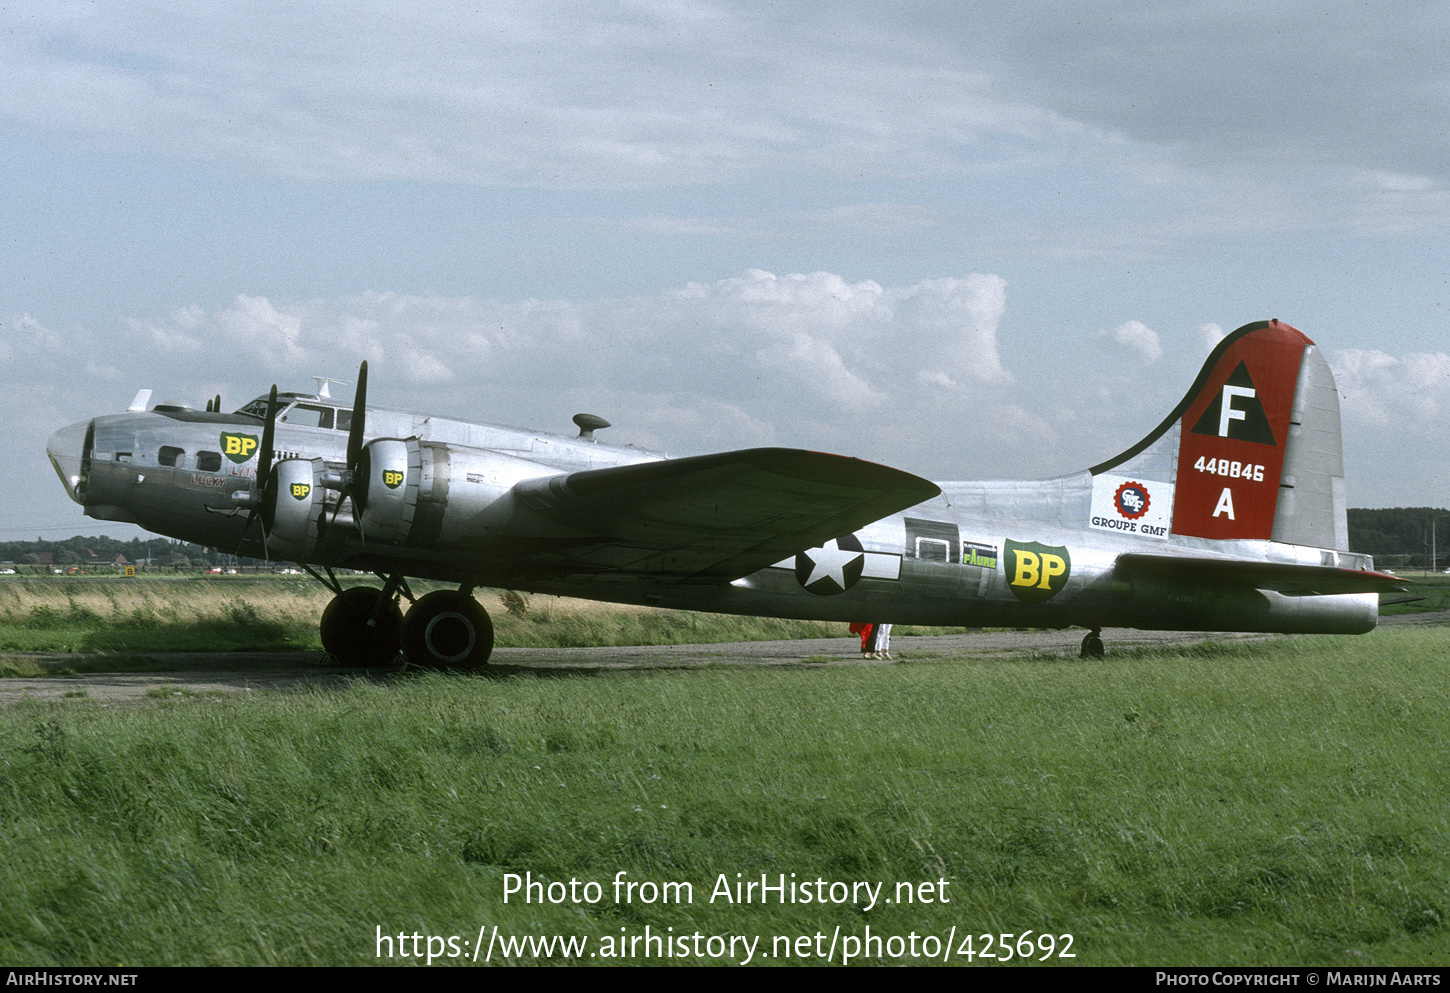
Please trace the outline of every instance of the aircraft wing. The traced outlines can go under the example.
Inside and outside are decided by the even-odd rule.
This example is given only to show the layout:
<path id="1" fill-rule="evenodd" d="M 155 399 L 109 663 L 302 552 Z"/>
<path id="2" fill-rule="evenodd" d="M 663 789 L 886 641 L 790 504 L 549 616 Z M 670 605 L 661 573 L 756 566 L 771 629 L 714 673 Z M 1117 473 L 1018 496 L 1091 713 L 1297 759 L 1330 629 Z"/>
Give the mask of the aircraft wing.
<path id="1" fill-rule="evenodd" d="M 1289 563 L 1129 553 L 1118 556 L 1117 563 L 1120 567 L 1158 578 L 1186 582 L 1271 590 L 1290 596 L 1404 591 L 1409 581 L 1398 576 L 1368 571 Z"/>
<path id="2" fill-rule="evenodd" d="M 848 457 L 783 448 L 762 448 L 583 471 L 526 481 L 514 486 L 511 518 L 479 550 L 512 559 L 519 568 L 550 573 L 623 573 L 634 579 L 643 574 L 662 581 L 730 581 L 940 494 L 936 484 L 902 471 Z"/>

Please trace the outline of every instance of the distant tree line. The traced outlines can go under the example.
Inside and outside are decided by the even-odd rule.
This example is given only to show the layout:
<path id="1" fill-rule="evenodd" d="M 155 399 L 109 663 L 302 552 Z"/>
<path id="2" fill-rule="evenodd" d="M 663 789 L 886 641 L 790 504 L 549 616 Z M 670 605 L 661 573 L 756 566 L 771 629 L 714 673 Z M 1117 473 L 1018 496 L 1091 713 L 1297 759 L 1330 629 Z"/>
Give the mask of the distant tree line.
<path id="1" fill-rule="evenodd" d="M 217 566 L 248 566 L 260 563 L 252 559 L 162 537 L 149 538 L 115 539 L 105 535 L 95 536 L 76 536 L 67 539 L 0 542 L 0 561 L 11 567 L 31 566 L 36 572 L 47 567 L 63 568 L 114 563 L 121 555 L 127 564 L 149 563 L 151 569 L 203 568 Z"/>
<path id="2" fill-rule="evenodd" d="M 1377 567 L 1444 568 L 1450 565 L 1450 511 L 1439 508 L 1420 507 L 1383 509 L 1348 509 L 1350 551 L 1373 554 Z M 1433 538 L 1437 562 L 1430 563 Z"/>

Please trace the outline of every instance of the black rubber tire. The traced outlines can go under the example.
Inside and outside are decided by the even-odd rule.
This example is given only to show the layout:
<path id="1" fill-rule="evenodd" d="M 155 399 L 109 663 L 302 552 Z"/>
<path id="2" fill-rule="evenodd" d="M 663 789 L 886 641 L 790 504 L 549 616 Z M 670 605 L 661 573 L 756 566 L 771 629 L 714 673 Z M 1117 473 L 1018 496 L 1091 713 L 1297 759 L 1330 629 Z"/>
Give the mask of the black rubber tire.
<path id="1" fill-rule="evenodd" d="M 353 587 L 334 597 L 323 612 L 320 624 L 320 632 L 324 650 L 341 665 L 360 668 L 386 666 L 394 661 L 399 651 L 402 614 L 395 602 L 387 604 L 375 626 L 369 627 L 381 591 L 371 587 Z"/>
<path id="2" fill-rule="evenodd" d="M 440 590 L 426 595 L 413 604 L 403 621 L 401 640 L 404 656 L 409 665 L 434 669 L 475 669 L 486 665 L 493 649 L 494 631 L 490 616 L 473 597 L 457 591 Z"/>

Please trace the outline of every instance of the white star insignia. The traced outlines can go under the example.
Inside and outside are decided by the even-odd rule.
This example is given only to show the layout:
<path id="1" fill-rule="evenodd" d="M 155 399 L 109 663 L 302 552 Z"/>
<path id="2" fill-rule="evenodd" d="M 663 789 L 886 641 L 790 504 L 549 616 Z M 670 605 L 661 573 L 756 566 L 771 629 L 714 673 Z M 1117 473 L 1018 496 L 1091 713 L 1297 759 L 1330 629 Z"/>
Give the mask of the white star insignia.
<path id="1" fill-rule="evenodd" d="M 846 588 L 845 568 L 858 558 L 865 556 L 862 551 L 842 549 L 835 538 L 819 548 L 808 549 L 802 553 L 809 559 L 812 565 L 812 571 L 803 585 L 809 586 L 823 578 L 831 578 L 842 590 Z"/>

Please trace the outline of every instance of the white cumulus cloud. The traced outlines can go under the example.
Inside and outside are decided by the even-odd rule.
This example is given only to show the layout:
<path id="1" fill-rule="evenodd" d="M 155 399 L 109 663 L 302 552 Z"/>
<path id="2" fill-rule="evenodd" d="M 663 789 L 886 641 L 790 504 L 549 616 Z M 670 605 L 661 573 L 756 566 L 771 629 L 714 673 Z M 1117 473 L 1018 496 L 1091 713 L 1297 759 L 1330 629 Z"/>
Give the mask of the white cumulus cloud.
<path id="1" fill-rule="evenodd" d="M 1098 337 L 1107 337 L 1133 354 L 1146 364 L 1156 363 L 1162 355 L 1162 349 L 1158 334 L 1139 320 L 1130 320 L 1108 331 L 1099 332 Z"/>
<path id="2" fill-rule="evenodd" d="M 577 410 L 596 412 L 633 432 L 633 441 L 682 451 L 729 447 L 770 438 L 861 454 L 862 440 L 883 461 L 904 445 L 928 444 L 919 424 L 923 392 L 947 401 L 945 418 L 969 419 L 1013 380 L 998 350 L 997 327 L 1005 309 L 1005 282 L 992 274 L 937 278 L 895 288 L 826 272 L 778 274 L 756 269 L 709 283 L 688 283 L 650 295 L 582 300 L 518 300 L 376 292 L 292 301 L 243 294 L 217 310 L 185 307 L 162 317 L 131 322 L 131 340 L 104 360 L 151 384 L 167 372 L 210 390 L 223 372 L 235 384 L 221 391 L 239 404 L 274 380 L 285 389 L 309 389 L 311 375 L 350 380 L 359 361 L 369 360 L 372 397 L 377 403 L 557 429 Z M 170 370 L 154 356 L 158 345 L 177 359 Z M 151 360 L 126 359 L 126 344 Z"/>

